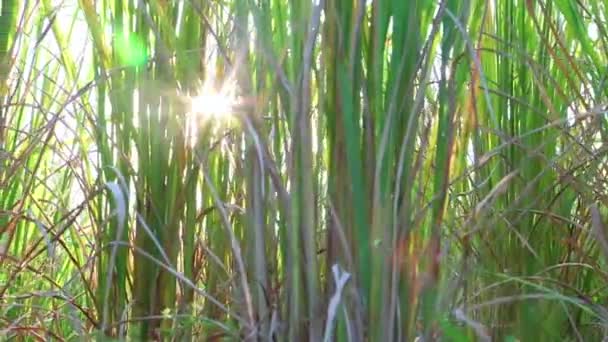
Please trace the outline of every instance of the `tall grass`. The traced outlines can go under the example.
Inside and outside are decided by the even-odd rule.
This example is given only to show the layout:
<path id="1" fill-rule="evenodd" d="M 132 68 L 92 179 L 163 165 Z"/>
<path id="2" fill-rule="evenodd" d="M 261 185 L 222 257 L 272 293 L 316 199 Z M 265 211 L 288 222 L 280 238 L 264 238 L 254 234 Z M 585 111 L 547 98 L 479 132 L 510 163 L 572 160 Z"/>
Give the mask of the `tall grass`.
<path id="1" fill-rule="evenodd" d="M 483 340 L 597 340 L 604 338 L 608 319 L 605 297 L 608 204 L 607 119 L 608 8 L 602 1 L 436 1 L 368 0 L 330 1 L 238 0 L 219 2 L 198 0 L 0 1 L 0 333 L 9 339 L 28 340 L 95 338 L 100 339 L 338 341 Z M 230 114 L 222 117 L 208 96 L 203 108 L 194 106 L 203 88 L 232 93 Z"/>

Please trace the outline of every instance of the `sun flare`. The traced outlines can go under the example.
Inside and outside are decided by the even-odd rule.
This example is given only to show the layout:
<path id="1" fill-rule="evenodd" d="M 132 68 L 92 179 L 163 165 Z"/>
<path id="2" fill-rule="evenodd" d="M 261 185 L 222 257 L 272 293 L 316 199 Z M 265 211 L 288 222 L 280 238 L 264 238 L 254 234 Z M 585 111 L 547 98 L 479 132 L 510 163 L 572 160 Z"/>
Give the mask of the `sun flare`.
<path id="1" fill-rule="evenodd" d="M 206 118 L 219 120 L 228 118 L 232 115 L 235 102 L 234 94 L 235 92 L 232 86 L 223 87 L 218 91 L 214 90 L 213 87 L 208 86 L 204 86 L 199 93 L 191 97 L 190 100 L 191 109 L 190 110 L 192 114 Z"/>
<path id="2" fill-rule="evenodd" d="M 218 129 L 221 130 L 232 125 L 237 102 L 236 93 L 236 83 L 226 82 L 219 90 L 207 80 L 203 84 L 199 91 L 187 97 L 190 106 L 189 113 L 186 123 L 190 146 L 194 146 L 200 137 L 199 136 L 200 129 L 208 123 L 214 124 L 206 127 L 212 127 L 212 131 L 216 133 Z"/>

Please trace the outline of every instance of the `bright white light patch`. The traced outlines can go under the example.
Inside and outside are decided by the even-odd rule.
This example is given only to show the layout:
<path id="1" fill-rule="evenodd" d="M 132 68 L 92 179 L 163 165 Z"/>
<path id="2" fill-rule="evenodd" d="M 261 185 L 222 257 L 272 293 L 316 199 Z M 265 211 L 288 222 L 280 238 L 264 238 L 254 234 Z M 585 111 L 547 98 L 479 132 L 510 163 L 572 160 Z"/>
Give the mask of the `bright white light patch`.
<path id="1" fill-rule="evenodd" d="M 592 22 L 592 23 L 589 24 L 588 29 L 588 34 L 591 40 L 596 41 L 599 37 L 599 32 L 598 28 L 596 24 Z"/>
<path id="2" fill-rule="evenodd" d="M 200 126 L 208 120 L 220 125 L 213 125 L 214 129 L 228 125 L 232 122 L 234 112 L 237 101 L 236 96 L 236 85 L 227 83 L 218 91 L 206 81 L 199 92 L 188 97 L 190 108 L 186 124 L 187 126 L 187 135 L 191 146 L 195 145 L 199 137 L 199 132 Z"/>
<path id="3" fill-rule="evenodd" d="M 230 114 L 232 106 L 232 101 L 227 97 L 220 94 L 202 94 L 192 98 L 192 112 L 197 114 L 204 115 L 208 115 L 216 117 L 221 117 Z"/>
<path id="4" fill-rule="evenodd" d="M 191 112 L 198 116 L 220 119 L 225 118 L 231 115 L 233 111 L 234 100 L 230 93 L 224 91 L 216 92 L 208 90 L 203 90 L 201 93 L 191 98 Z"/>

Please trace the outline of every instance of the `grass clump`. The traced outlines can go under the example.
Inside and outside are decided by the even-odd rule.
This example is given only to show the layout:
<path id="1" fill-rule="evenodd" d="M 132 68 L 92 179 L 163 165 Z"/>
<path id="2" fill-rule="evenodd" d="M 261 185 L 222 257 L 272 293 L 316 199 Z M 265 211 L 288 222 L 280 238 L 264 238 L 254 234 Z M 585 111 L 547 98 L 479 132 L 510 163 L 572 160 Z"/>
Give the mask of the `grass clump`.
<path id="1" fill-rule="evenodd" d="M 600 1 L 312 1 L 254 0 L 207 1 L 121 0 L 38 1 L 0 0 L 0 335 L 19 340 L 266 340 L 287 341 L 536 340 L 601 340 L 608 320 L 604 291 L 608 243 L 605 227 L 608 214 L 607 167 L 606 6 Z"/>

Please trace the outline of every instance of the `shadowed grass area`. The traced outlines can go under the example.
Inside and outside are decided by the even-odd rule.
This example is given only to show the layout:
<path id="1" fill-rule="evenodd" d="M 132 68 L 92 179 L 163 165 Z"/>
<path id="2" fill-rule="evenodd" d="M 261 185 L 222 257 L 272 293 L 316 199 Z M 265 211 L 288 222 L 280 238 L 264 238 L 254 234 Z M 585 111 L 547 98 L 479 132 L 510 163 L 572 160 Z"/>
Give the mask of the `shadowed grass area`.
<path id="1" fill-rule="evenodd" d="M 204 341 L 208 340 L 339 341 L 599 340 L 604 338 L 608 315 L 605 298 L 608 206 L 607 118 L 608 102 L 608 8 L 602 1 L 350 0 L 339 1 L 233 0 L 219 2 L 202 0 L 0 1 L 0 336 L 23 341 L 90 339 Z"/>

